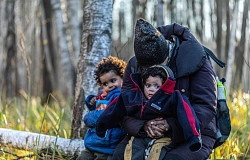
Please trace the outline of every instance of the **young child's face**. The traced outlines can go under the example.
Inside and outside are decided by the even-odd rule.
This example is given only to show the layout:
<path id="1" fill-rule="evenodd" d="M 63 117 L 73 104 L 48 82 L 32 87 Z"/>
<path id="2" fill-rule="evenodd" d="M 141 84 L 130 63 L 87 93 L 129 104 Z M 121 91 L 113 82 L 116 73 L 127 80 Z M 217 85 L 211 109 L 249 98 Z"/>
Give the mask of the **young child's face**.
<path id="1" fill-rule="evenodd" d="M 161 86 L 163 81 L 162 78 L 158 77 L 160 76 L 154 76 L 156 77 L 149 76 L 146 80 L 145 84 L 144 85 L 144 94 L 148 100 L 149 99 L 150 99 L 160 87 Z"/>
<path id="2" fill-rule="evenodd" d="M 122 83 L 123 81 L 121 77 L 113 72 L 114 71 L 109 71 L 111 72 L 106 73 L 98 78 L 100 79 L 102 88 L 107 92 L 107 93 L 111 91 L 117 87 L 117 88 L 121 88 L 122 87 Z"/>

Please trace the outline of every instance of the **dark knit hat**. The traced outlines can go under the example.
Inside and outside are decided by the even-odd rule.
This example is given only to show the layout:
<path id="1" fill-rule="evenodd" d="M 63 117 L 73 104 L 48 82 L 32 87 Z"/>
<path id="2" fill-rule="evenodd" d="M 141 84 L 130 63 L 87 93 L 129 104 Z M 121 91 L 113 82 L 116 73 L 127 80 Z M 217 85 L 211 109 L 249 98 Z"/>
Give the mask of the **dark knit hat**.
<path id="1" fill-rule="evenodd" d="M 138 19 L 135 28 L 134 49 L 135 54 L 137 61 L 140 66 L 149 66 L 163 63 L 164 61 L 167 57 L 169 53 L 169 46 L 168 42 L 160 32 L 148 22 L 146 20 L 142 19 Z"/>

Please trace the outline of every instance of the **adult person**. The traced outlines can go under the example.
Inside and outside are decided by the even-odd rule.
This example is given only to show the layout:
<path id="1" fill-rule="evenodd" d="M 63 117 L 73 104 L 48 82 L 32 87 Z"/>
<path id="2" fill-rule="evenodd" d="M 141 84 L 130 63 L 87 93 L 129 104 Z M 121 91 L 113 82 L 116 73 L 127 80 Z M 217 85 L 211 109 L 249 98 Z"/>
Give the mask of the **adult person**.
<path id="1" fill-rule="evenodd" d="M 180 90 L 189 97 L 189 100 L 198 118 L 201 131 L 202 147 L 199 151 L 193 152 L 189 150 L 187 141 L 185 141 L 183 131 L 176 121 L 176 119 L 170 118 L 164 119 L 142 120 L 129 116 L 124 117 L 121 122 L 123 128 L 128 134 L 125 138 L 116 148 L 113 158 L 116 160 L 123 159 L 124 150 L 129 141 L 131 136 L 159 138 L 164 136 L 164 134 L 171 134 L 171 137 L 173 148 L 169 149 L 163 147 L 161 151 L 161 158 L 167 160 L 200 160 L 207 159 L 212 152 L 216 137 L 216 124 L 215 120 L 216 108 L 216 85 L 211 64 L 207 58 L 204 50 L 202 46 L 190 32 L 188 28 L 182 26 L 176 23 L 171 25 L 161 26 L 156 29 L 149 23 L 143 19 L 139 19 L 136 23 L 134 45 L 135 57 L 132 57 L 127 64 L 123 79 L 122 93 L 123 92 L 133 87 L 133 83 L 130 78 L 130 74 L 134 72 L 138 72 L 152 65 L 159 64 L 167 64 L 173 71 L 176 78 L 176 84 L 175 89 Z M 160 124 L 166 127 L 164 130 L 156 127 Z M 164 36 L 166 40 L 162 37 Z"/>

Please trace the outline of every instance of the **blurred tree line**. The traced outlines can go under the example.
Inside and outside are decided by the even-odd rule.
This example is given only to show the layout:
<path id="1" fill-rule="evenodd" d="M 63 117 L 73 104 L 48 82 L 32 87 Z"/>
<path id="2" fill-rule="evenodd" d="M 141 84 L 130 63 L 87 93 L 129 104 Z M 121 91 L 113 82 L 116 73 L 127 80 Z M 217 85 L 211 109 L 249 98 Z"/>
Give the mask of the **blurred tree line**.
<path id="1" fill-rule="evenodd" d="M 79 85 L 78 88 L 84 88 L 84 95 L 98 92 L 92 75 L 95 64 L 103 57 L 110 55 L 116 56 L 127 61 L 130 57 L 134 55 L 133 48 L 133 28 L 137 19 L 142 17 L 149 21 L 156 26 L 177 23 L 189 27 L 191 31 L 201 43 L 214 51 L 218 58 L 227 63 L 226 69 L 221 69 L 215 65 L 214 66 L 220 77 L 226 77 L 227 81 L 226 85 L 231 91 L 240 90 L 248 93 L 250 84 L 249 65 L 250 58 L 248 53 L 250 48 L 249 41 L 249 0 L 115 0 L 108 2 L 110 5 L 105 6 L 107 1 L 98 0 L 0 0 L 0 26 L 1 30 L 0 35 L 0 95 L 5 95 L 8 97 L 15 97 L 25 93 L 30 96 L 36 96 L 45 97 L 50 93 L 63 96 L 63 98 L 73 100 L 76 92 L 81 92 L 76 89 L 77 72 L 85 74 L 82 77 L 85 85 Z M 90 37 L 91 33 L 97 34 L 101 31 L 108 31 L 100 37 Z M 104 10 L 111 11 L 111 15 L 104 16 L 97 11 Z M 111 40 L 111 49 L 101 45 L 108 43 L 109 39 Z M 90 16 L 94 17 L 94 21 L 88 21 Z M 103 23 L 105 27 L 111 29 L 103 29 Z M 83 38 L 87 32 L 88 36 Z M 110 6 L 110 10 L 105 7 Z M 92 46 L 90 51 L 88 46 Z M 99 40 L 97 44 L 95 40 Z"/>

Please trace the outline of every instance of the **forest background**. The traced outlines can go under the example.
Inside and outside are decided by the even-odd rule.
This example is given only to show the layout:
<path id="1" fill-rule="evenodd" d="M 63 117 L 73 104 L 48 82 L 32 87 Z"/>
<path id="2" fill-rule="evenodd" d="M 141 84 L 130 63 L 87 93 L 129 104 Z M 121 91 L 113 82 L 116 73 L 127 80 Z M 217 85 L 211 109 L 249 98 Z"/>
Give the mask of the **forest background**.
<path id="1" fill-rule="evenodd" d="M 93 78 L 93 71 L 97 62 L 106 56 L 112 55 L 128 61 L 134 54 L 133 48 L 134 28 L 135 23 L 138 18 L 144 18 L 156 26 L 178 23 L 189 28 L 190 30 L 201 43 L 212 50 L 227 65 L 223 70 L 215 64 L 213 65 L 219 77 L 225 77 L 230 108 L 233 131 L 229 141 L 220 149 L 214 153 L 214 157 L 230 158 L 249 157 L 250 136 L 249 113 L 250 102 L 249 94 L 250 80 L 249 31 L 249 0 L 133 0 L 43 0 L 1 0 L 0 5 L 0 25 L 1 29 L 0 36 L 0 105 L 1 109 L 0 116 L 1 128 L 6 128 L 56 135 L 67 138 L 82 138 L 84 131 L 84 125 L 81 121 L 81 117 L 88 111 L 83 103 L 86 95 L 97 93 L 98 89 Z"/>

